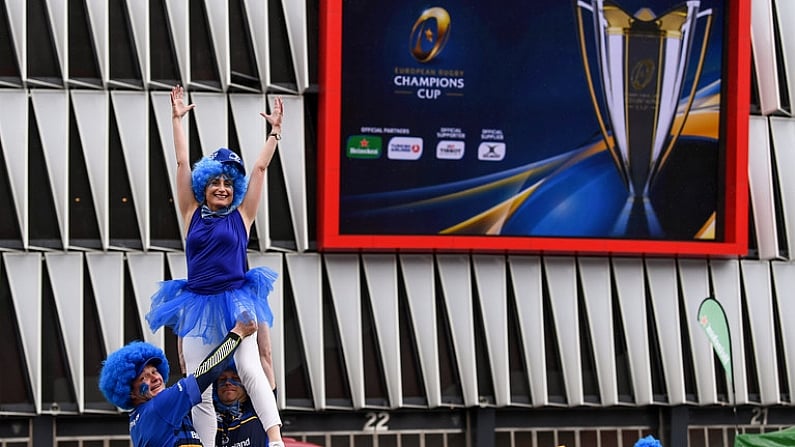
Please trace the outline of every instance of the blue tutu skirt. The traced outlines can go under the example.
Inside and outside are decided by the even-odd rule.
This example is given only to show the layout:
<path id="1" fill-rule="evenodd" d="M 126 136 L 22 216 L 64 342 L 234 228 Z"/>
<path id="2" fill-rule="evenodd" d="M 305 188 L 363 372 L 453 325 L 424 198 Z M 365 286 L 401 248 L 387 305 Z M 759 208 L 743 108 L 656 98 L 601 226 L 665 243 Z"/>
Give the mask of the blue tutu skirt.
<path id="1" fill-rule="evenodd" d="M 237 321 L 246 321 L 254 317 L 258 323 L 266 323 L 271 327 L 273 322 L 273 314 L 268 302 L 268 296 L 277 277 L 277 273 L 266 267 L 256 267 L 249 270 L 241 287 L 214 294 L 198 294 L 187 289 L 187 279 L 178 279 L 160 282 L 160 288 L 152 297 L 151 308 L 146 318 L 152 332 L 164 326 L 171 328 L 178 337 L 201 337 L 206 344 L 220 342 L 233 327 Z"/>

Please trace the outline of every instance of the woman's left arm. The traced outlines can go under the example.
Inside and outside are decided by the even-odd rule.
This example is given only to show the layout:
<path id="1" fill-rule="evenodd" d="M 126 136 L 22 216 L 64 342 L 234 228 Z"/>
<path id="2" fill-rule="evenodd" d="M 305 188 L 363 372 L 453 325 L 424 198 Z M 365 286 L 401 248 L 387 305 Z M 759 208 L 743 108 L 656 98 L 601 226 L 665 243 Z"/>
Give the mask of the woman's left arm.
<path id="1" fill-rule="evenodd" d="M 256 216 L 262 193 L 264 184 L 265 172 L 269 165 L 276 150 L 279 141 L 281 137 L 281 128 L 283 113 L 283 103 L 281 97 L 276 97 L 272 109 L 272 114 L 267 114 L 261 111 L 260 115 L 267 120 L 271 128 L 270 132 L 266 136 L 263 146 L 252 166 L 250 171 L 248 188 L 246 194 L 239 208 L 240 213 L 247 228 L 249 228 Z"/>

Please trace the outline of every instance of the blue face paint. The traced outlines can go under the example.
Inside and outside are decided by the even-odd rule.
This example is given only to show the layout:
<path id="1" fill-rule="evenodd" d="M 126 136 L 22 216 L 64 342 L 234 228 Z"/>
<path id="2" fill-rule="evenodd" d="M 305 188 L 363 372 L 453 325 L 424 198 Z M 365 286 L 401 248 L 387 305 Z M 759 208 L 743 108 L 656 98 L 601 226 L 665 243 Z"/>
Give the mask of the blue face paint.
<path id="1" fill-rule="evenodd" d="M 219 378 L 217 382 L 217 386 L 223 386 L 228 383 L 234 386 L 241 387 L 242 387 L 242 382 L 238 381 L 231 377 L 227 378 Z"/>
<path id="2" fill-rule="evenodd" d="M 142 383 L 139 388 L 139 394 L 140 396 L 148 399 L 150 397 L 149 394 L 150 389 L 149 388 L 148 384 L 144 383 Z"/>

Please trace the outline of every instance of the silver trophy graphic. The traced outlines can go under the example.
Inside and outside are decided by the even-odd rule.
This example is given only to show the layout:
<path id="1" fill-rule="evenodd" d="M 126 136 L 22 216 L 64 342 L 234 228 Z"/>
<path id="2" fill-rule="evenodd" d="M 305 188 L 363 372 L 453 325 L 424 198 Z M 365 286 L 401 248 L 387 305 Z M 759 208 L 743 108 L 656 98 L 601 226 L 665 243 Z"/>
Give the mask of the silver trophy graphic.
<path id="1" fill-rule="evenodd" d="M 617 236 L 660 238 L 665 236 L 649 199 L 650 189 L 679 138 L 692 105 L 703 66 L 712 18 L 712 9 L 699 11 L 700 1 L 686 1 L 658 17 L 649 8 L 643 8 L 634 14 L 627 13 L 615 2 L 607 0 L 578 0 L 576 9 L 581 51 L 591 97 L 602 136 L 628 190 L 627 202 L 616 222 L 612 232 Z M 698 20 L 702 18 L 707 18 L 700 41 L 701 47 L 700 54 L 695 61 L 690 61 Z M 592 48 L 589 54 L 583 19 L 583 10 L 589 11 L 593 18 L 593 31 Z M 683 90 L 689 64 L 696 62 L 690 92 L 683 99 Z M 601 82 L 601 97 L 598 96 L 591 70 L 594 59 Z M 605 121 L 605 114 L 610 126 Z"/>

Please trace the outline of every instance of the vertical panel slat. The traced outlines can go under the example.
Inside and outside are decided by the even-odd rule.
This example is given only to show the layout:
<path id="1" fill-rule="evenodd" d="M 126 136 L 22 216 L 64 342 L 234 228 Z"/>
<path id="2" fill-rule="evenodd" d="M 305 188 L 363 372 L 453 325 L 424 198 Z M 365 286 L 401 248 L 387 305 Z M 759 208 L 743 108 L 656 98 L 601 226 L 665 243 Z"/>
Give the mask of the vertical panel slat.
<path id="1" fill-rule="evenodd" d="M 544 257 L 544 263 L 552 310 L 559 347 L 560 359 L 566 386 L 567 402 L 571 407 L 584 404 L 580 347 L 580 334 L 575 262 L 575 257 Z"/>
<path id="2" fill-rule="evenodd" d="M 385 374 L 385 381 L 391 406 L 396 408 L 402 404 L 402 367 L 400 338 L 398 320 L 397 267 L 396 258 L 392 255 L 369 254 L 362 257 L 366 282 L 373 312 L 374 325 L 378 337 L 377 341 L 381 355 L 382 368 Z"/>
<path id="3" fill-rule="evenodd" d="M 773 285 L 776 298 L 776 304 L 778 308 L 779 321 L 789 321 L 789 316 L 795 315 L 795 263 L 789 262 L 773 262 L 771 265 L 773 276 Z M 780 326 L 782 337 L 783 351 L 780 356 L 784 359 L 784 365 L 780 365 L 785 369 L 785 377 L 788 385 L 786 388 L 792 390 L 795 385 L 795 325 L 785 323 Z M 791 392 L 788 403 L 792 403 L 794 399 Z"/>
<path id="4" fill-rule="evenodd" d="M 60 326 L 67 363 L 70 372 L 70 376 L 77 401 L 78 411 L 83 411 L 85 398 L 84 379 L 84 318 L 83 256 L 81 252 L 65 253 L 45 253 L 45 258 L 53 293 L 57 316 Z"/>
<path id="5" fill-rule="evenodd" d="M 578 264 L 584 298 L 585 312 L 591 333 L 590 337 L 593 344 L 595 362 L 601 399 L 601 404 L 607 406 L 619 404 L 615 358 L 614 319 L 612 308 L 612 301 L 609 260 L 605 258 L 589 257 L 579 257 Z"/>
<path id="6" fill-rule="evenodd" d="M 473 406 L 479 403 L 477 388 L 477 364 L 475 360 L 475 348 L 470 269 L 469 258 L 464 255 L 437 255 L 436 260 L 442 288 L 442 296 L 445 301 L 450 325 L 453 346 L 456 354 L 455 358 L 460 376 L 464 403 L 465 406 Z"/>
<path id="7" fill-rule="evenodd" d="M 354 254 L 329 254 L 324 257 L 327 277 L 329 281 L 331 296 L 331 301 L 335 307 L 336 322 L 340 332 L 343 357 L 347 371 L 348 387 L 351 391 L 353 407 L 359 410 L 365 406 L 362 324 L 361 293 L 359 273 L 359 257 Z"/>
<path id="8" fill-rule="evenodd" d="M 56 217 L 61 234 L 63 247 L 69 246 L 69 196 L 69 145 L 64 143 L 69 141 L 69 116 L 67 90 L 53 90 L 33 89 L 30 93 L 37 124 L 48 175 L 56 213 Z"/>
<path id="9" fill-rule="evenodd" d="M 745 336 L 743 332 L 742 317 L 742 309 L 740 285 L 740 273 L 739 260 L 710 260 L 710 269 L 711 279 L 714 290 L 714 297 L 721 303 L 727 317 L 733 354 L 733 362 L 734 390 L 729 390 L 734 396 L 734 400 L 730 395 L 730 400 L 737 404 L 749 404 L 747 382 L 747 375 L 744 344 Z"/>
<path id="10" fill-rule="evenodd" d="M 474 255 L 472 259 L 473 263 L 476 282 L 477 294 L 482 315 L 489 358 L 491 373 L 493 380 L 496 406 L 507 406 L 510 401 L 509 351 L 508 340 L 506 283 L 506 271 L 505 260 L 504 256 L 480 255 Z M 483 395 L 491 390 L 481 390 L 479 394 Z"/>
<path id="11" fill-rule="evenodd" d="M 42 292 L 41 288 L 42 274 L 41 255 L 37 253 L 2 253 L 4 267 L 8 275 L 9 286 L 17 320 L 17 325 L 21 332 L 21 344 L 28 375 L 31 381 L 31 388 L 36 414 L 40 413 L 42 408 L 42 343 L 47 342 L 41 338 L 42 330 Z"/>
<path id="12" fill-rule="evenodd" d="M 615 316 L 621 319 L 624 328 L 629 361 L 628 362 L 632 379 L 636 405 L 648 405 L 653 403 L 652 387 L 646 304 L 646 296 L 644 282 L 644 274 L 642 260 L 633 258 L 617 258 L 612 261 L 621 315 Z"/>
<path id="13" fill-rule="evenodd" d="M 544 340 L 545 329 L 543 313 L 542 277 L 541 258 L 534 256 L 509 256 L 509 263 L 512 283 L 515 293 L 515 305 L 518 313 L 519 327 L 526 369 L 529 377 L 532 402 L 534 406 L 545 406 L 550 402 L 547 390 L 546 359 Z"/>
<path id="14" fill-rule="evenodd" d="M 433 257 L 429 254 L 404 254 L 399 256 L 411 321 L 414 331 L 422 377 L 426 388 L 428 404 L 429 408 L 435 408 L 441 405 L 441 393 L 439 355 L 437 329 L 436 298 Z"/>
<path id="15" fill-rule="evenodd" d="M 661 350 L 662 363 L 669 405 L 677 405 L 686 403 L 682 346 L 682 339 L 680 331 L 681 324 L 679 310 L 676 264 L 672 258 L 666 259 L 646 259 L 646 266 L 650 291 L 650 297 L 653 308 L 658 337 L 659 346 Z"/>
<path id="16" fill-rule="evenodd" d="M 770 263 L 752 260 L 742 260 L 741 269 L 751 332 L 751 340 L 753 344 L 755 357 L 754 362 L 756 366 L 762 405 L 775 405 L 780 403 L 780 391 L 776 350 L 776 339 L 773 327 L 773 302 L 770 278 Z"/>
<path id="17" fill-rule="evenodd" d="M 306 355 L 307 369 L 313 396 L 315 400 L 314 404 L 315 409 L 325 409 L 326 405 L 325 378 L 324 368 L 323 315 L 321 277 L 321 257 L 316 254 L 287 254 L 285 258 L 290 280 L 289 286 L 293 291 L 298 322 Z"/>

